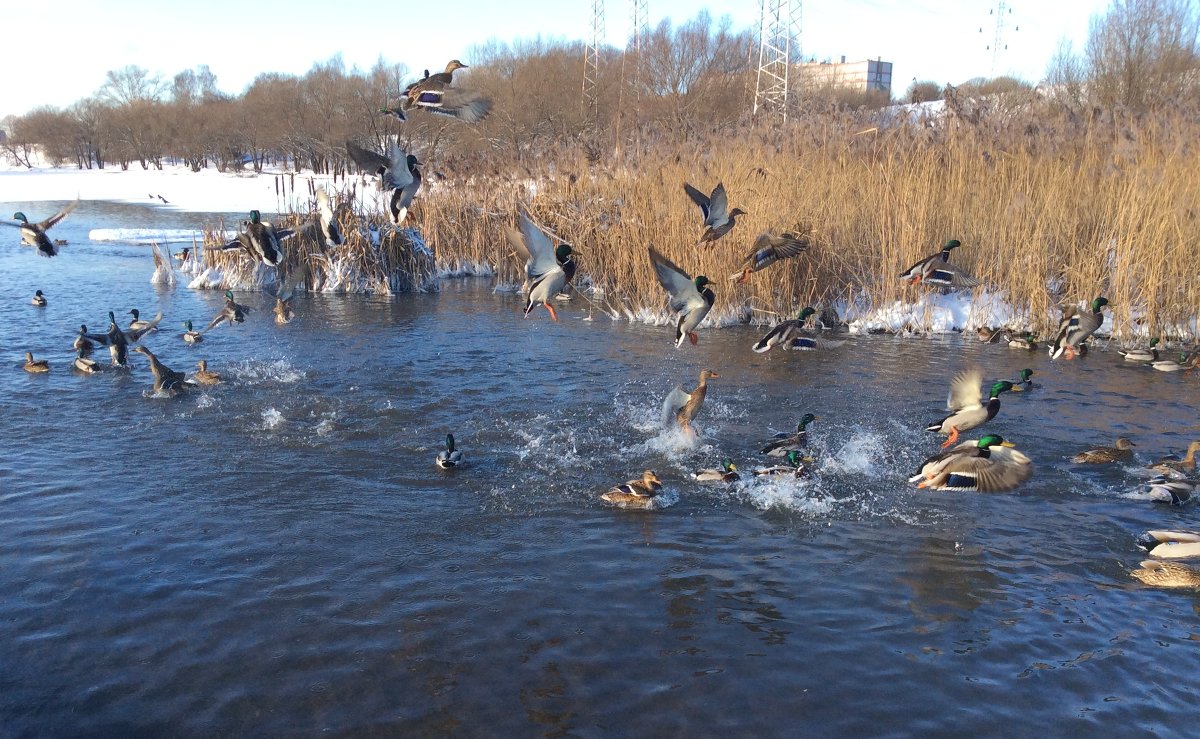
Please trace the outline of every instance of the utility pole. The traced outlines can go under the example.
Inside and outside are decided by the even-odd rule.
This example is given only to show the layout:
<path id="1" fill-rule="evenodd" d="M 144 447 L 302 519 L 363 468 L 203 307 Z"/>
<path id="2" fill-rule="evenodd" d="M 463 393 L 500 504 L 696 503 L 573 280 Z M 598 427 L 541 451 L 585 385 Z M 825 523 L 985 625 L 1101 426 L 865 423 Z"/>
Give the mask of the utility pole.
<path id="1" fill-rule="evenodd" d="M 761 0 L 759 58 L 752 115 L 757 118 L 760 110 L 771 116 L 779 116 L 782 122 L 786 122 L 791 99 L 791 67 L 801 59 L 800 37 L 802 24 L 802 0 Z"/>

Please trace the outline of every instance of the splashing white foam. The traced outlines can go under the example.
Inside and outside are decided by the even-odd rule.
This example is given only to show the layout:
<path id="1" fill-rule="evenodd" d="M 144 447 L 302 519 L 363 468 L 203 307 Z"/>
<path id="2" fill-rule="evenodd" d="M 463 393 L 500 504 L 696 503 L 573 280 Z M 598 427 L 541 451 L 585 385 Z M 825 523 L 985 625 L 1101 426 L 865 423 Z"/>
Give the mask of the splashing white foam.
<path id="1" fill-rule="evenodd" d="M 736 488 L 734 494 L 759 510 L 783 509 L 814 516 L 828 515 L 834 509 L 834 502 L 827 498 L 813 496 L 817 489 L 810 480 L 791 477 L 755 477 L 748 480 L 743 480 Z"/>
<path id="2" fill-rule="evenodd" d="M 264 360 L 256 360 L 252 359 L 232 363 L 229 367 L 230 372 L 236 379 L 250 383 L 259 382 L 265 380 L 286 383 L 295 383 L 305 378 L 304 372 L 293 365 L 286 359 Z"/>
<path id="3" fill-rule="evenodd" d="M 197 399 L 197 408 L 202 409 L 206 409 L 212 407 L 216 404 L 216 400 L 212 396 L 207 393 L 202 393 Z"/>
<path id="4" fill-rule="evenodd" d="M 878 478 L 890 472 L 880 463 L 878 450 L 883 447 L 884 439 L 880 434 L 872 431 L 859 430 L 854 432 L 842 447 L 832 454 L 822 458 L 820 466 L 821 473 L 850 473 L 859 474 L 872 478 Z"/>
<path id="5" fill-rule="evenodd" d="M 275 408 L 268 408 L 262 411 L 261 415 L 263 422 L 263 430 L 273 430 L 279 427 L 285 420 L 283 414 Z"/>

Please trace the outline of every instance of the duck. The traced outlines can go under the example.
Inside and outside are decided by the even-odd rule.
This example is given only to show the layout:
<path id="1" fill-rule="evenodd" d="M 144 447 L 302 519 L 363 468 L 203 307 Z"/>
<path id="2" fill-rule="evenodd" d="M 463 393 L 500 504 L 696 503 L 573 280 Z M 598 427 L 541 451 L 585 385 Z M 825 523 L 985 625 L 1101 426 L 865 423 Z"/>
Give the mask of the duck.
<path id="1" fill-rule="evenodd" d="M 342 245 L 344 240 L 336 219 L 330 197 L 323 185 L 316 188 L 315 194 L 317 203 L 318 223 L 321 239 L 324 244 L 330 246 Z"/>
<path id="2" fill-rule="evenodd" d="M 203 338 L 202 333 L 193 329 L 192 320 L 187 320 L 182 323 L 185 329 L 184 333 L 181 335 L 184 342 L 191 344 L 202 342 Z"/>
<path id="3" fill-rule="evenodd" d="M 704 229 L 698 245 L 714 243 L 735 228 L 737 216 L 747 214 L 744 210 L 736 207 L 729 211 L 728 197 L 722 182 L 718 183 L 709 196 L 688 183 L 684 183 L 684 190 L 689 197 L 702 211 Z"/>
<path id="4" fill-rule="evenodd" d="M 1136 445 L 1126 437 L 1122 436 L 1117 438 L 1113 447 L 1098 447 L 1087 450 L 1072 457 L 1071 462 L 1078 464 L 1107 464 L 1126 460 L 1132 457 L 1132 450 Z"/>
<path id="5" fill-rule="evenodd" d="M 127 357 L 128 347 L 131 342 L 126 333 L 121 330 L 116 321 L 114 312 L 110 311 L 108 315 L 110 321 L 108 331 L 104 334 L 92 334 L 82 331 L 87 326 L 81 326 L 81 339 L 77 338 L 76 342 L 77 346 L 81 340 L 85 342 L 94 342 L 108 347 L 111 355 L 111 363 L 113 367 L 127 367 Z"/>
<path id="6" fill-rule="evenodd" d="M 957 491 L 1000 492 L 1013 489 L 1029 478 L 1032 472 L 1032 462 L 1027 456 L 1015 449 L 1013 444 L 994 434 L 988 434 L 977 440 L 965 441 L 950 449 L 927 459 L 908 481 L 918 483 L 916 487 L 936 490 Z"/>
<path id="7" fill-rule="evenodd" d="M 284 257 L 281 241 L 292 235 L 294 231 L 287 229 L 277 229 L 269 222 L 262 220 L 260 210 L 249 210 L 249 220 L 242 222 L 243 230 L 232 240 L 218 250 L 222 251 L 243 248 L 254 260 L 269 266 L 277 266 L 283 261 Z"/>
<path id="8" fill-rule="evenodd" d="M 43 373 L 51 371 L 47 360 L 35 360 L 31 352 L 25 351 L 25 363 L 23 367 L 26 372 L 33 373 Z"/>
<path id="9" fill-rule="evenodd" d="M 245 315 L 252 311 L 249 307 L 239 304 L 234 301 L 232 291 L 226 289 L 225 294 L 226 301 L 222 309 L 212 320 L 205 330 L 206 332 L 217 326 L 223 321 L 227 322 L 231 325 L 234 323 L 242 323 L 245 319 Z"/>
<path id="10" fill-rule="evenodd" d="M 199 360 L 197 364 L 198 369 L 193 374 L 193 379 L 196 383 L 206 385 L 214 385 L 222 382 L 222 378 L 220 374 L 214 371 L 208 370 L 206 360 Z"/>
<path id="11" fill-rule="evenodd" d="M 133 350 L 146 356 L 150 363 L 151 370 L 154 377 L 154 384 L 153 388 L 155 393 L 175 394 L 184 388 L 186 381 L 184 373 L 175 371 L 164 365 L 147 347 L 139 345 Z"/>
<path id="12" fill-rule="evenodd" d="M 57 245 L 48 238 L 46 232 L 78 207 L 79 201 L 77 200 L 50 217 L 38 223 L 30 223 L 24 213 L 20 212 L 14 213 L 13 218 L 17 223 L 0 222 L 6 225 L 20 228 L 22 245 L 36 247 L 41 256 L 50 257 L 56 256 L 59 250 Z"/>
<path id="13" fill-rule="evenodd" d="M 1181 459 L 1174 456 L 1162 457 L 1149 468 L 1164 474 L 1181 473 L 1195 473 L 1197 466 L 1196 455 L 1200 450 L 1200 441 L 1192 441 L 1188 446 L 1185 456 Z"/>
<path id="14" fill-rule="evenodd" d="M 1140 568 L 1131 572 L 1132 577 L 1149 586 L 1175 588 L 1200 588 L 1200 572 L 1185 565 L 1175 562 L 1166 562 L 1154 560 L 1145 560 L 1140 563 Z"/>
<path id="15" fill-rule="evenodd" d="M 308 274 L 308 265 L 301 265 L 299 269 L 290 274 L 283 282 L 275 296 L 275 304 L 273 309 L 276 325 L 284 325 L 294 320 L 295 314 L 292 306 L 295 290 L 306 282 Z"/>
<path id="16" fill-rule="evenodd" d="M 1154 557 L 1162 559 L 1176 559 L 1200 557 L 1200 534 L 1186 531 L 1151 530 L 1146 532 L 1137 539 L 1137 545 Z"/>
<path id="17" fill-rule="evenodd" d="M 555 246 L 551 239 L 535 225 L 523 210 L 519 215 L 520 230 L 507 227 L 505 236 L 516 251 L 526 257 L 525 271 L 528 284 L 527 300 L 524 309 L 524 318 L 528 316 L 535 306 L 540 305 L 545 307 L 553 321 L 558 322 L 557 313 L 551 302 L 575 276 L 577 264 L 573 258 L 573 248 L 565 242 Z"/>
<path id="18" fill-rule="evenodd" d="M 1151 368 L 1157 371 L 1170 372 L 1185 371 L 1194 369 L 1200 362 L 1200 352 L 1193 352 L 1191 355 L 1180 353 L 1178 360 L 1168 359 L 1159 359 L 1150 363 Z"/>
<path id="19" fill-rule="evenodd" d="M 781 322 L 775 326 L 751 347 L 757 353 L 769 352 L 774 346 L 780 346 L 785 350 L 824 350 L 838 347 L 846 342 L 823 338 L 817 330 L 806 327 L 809 317 L 816 314 L 815 309 L 810 306 L 804 308 L 796 319 Z"/>
<path id="20" fill-rule="evenodd" d="M 662 489 L 662 483 L 653 470 L 645 470 L 641 478 L 630 480 L 614 486 L 600 496 L 602 500 L 625 508 L 652 509 L 656 497 Z"/>
<path id="21" fill-rule="evenodd" d="M 1001 328 L 994 328 L 986 326 L 981 326 L 976 329 L 977 336 L 982 343 L 996 343 L 1006 334 L 1005 329 Z"/>
<path id="22" fill-rule="evenodd" d="M 81 324 L 78 334 L 73 343 L 73 348 L 79 355 L 85 357 L 90 356 L 93 352 L 95 347 L 95 343 L 88 335 L 88 329 L 85 324 Z"/>
<path id="23" fill-rule="evenodd" d="M 694 346 L 699 342 L 696 329 L 710 311 L 715 301 L 715 294 L 707 286 L 711 283 L 706 276 L 700 275 L 693 279 L 677 266 L 652 247 L 649 247 L 649 255 L 659 283 L 668 292 L 670 309 L 679 315 L 676 323 L 675 346 L 679 349 L 686 337 Z"/>
<path id="24" fill-rule="evenodd" d="M 77 350 L 76 358 L 73 361 L 73 369 L 84 374 L 94 374 L 102 371 L 102 367 L 99 363 L 92 359 L 88 358 L 86 354 L 81 350 Z"/>
<path id="25" fill-rule="evenodd" d="M 386 156 L 359 146 L 351 141 L 346 141 L 347 152 L 353 161 L 363 169 L 371 172 L 379 177 L 378 185 L 381 190 L 393 192 L 389 205 L 389 217 L 394 226 L 400 226 L 405 220 L 414 198 L 422 184 L 422 177 L 418 167 L 422 164 L 416 156 L 406 153 L 404 149 L 393 144 L 389 148 Z"/>
<path id="26" fill-rule="evenodd" d="M 812 413 L 807 413 L 800 419 L 795 433 L 782 432 L 775 435 L 772 441 L 762 448 L 759 453 L 780 457 L 786 456 L 788 452 L 802 450 L 808 447 L 807 426 L 820 418 Z"/>
<path id="27" fill-rule="evenodd" d="M 1033 389 L 1034 385 L 1031 378 L 1033 374 L 1033 369 L 1025 368 L 1019 374 L 1018 379 L 1009 381 L 1012 386 L 1012 392 L 1025 392 Z"/>
<path id="28" fill-rule="evenodd" d="M 155 329 L 155 327 L 151 322 L 140 319 L 140 314 L 138 309 L 135 308 L 128 311 L 132 318 L 127 330 L 131 332 L 136 332 L 140 331 L 144 333 Z"/>
<path id="29" fill-rule="evenodd" d="M 1101 295 L 1090 303 L 1090 311 L 1082 311 L 1075 307 L 1067 307 L 1064 311 L 1054 343 L 1049 349 L 1049 355 L 1053 360 L 1065 354 L 1067 359 L 1072 359 L 1079 353 L 1079 347 L 1102 325 L 1104 318 L 1101 311 L 1110 302 Z"/>
<path id="30" fill-rule="evenodd" d="M 1010 337 L 1008 344 L 1009 348 L 1020 349 L 1030 351 L 1035 351 L 1039 347 L 1035 337 L 1032 333 L 1027 332 L 1024 337 Z"/>
<path id="31" fill-rule="evenodd" d="M 463 458 L 463 454 L 461 450 L 456 449 L 454 438 L 452 434 L 448 434 L 446 438 L 446 449 L 438 453 L 435 459 L 435 464 L 442 469 L 448 469 L 459 466 L 462 462 Z"/>
<path id="32" fill-rule="evenodd" d="M 747 283 L 752 273 L 765 269 L 776 262 L 795 257 L 807 250 L 810 245 L 808 237 L 787 233 L 777 236 L 765 231 L 757 237 L 750 252 L 742 261 L 740 271 L 731 275 L 729 279 L 741 284 Z"/>
<path id="33" fill-rule="evenodd" d="M 673 422 L 681 428 L 687 436 L 695 436 L 691 424 L 702 408 L 706 397 L 708 380 L 721 377 L 717 373 L 709 369 L 700 370 L 698 384 L 692 391 L 685 391 L 678 385 L 673 388 L 664 401 L 661 413 L 661 423 L 665 428 Z"/>
<path id="34" fill-rule="evenodd" d="M 953 249 L 959 248 L 962 244 L 958 239 L 950 239 L 945 243 L 942 250 L 924 258 L 899 275 L 900 279 L 909 284 L 925 283 L 950 288 L 963 289 L 977 286 L 980 282 L 962 270 L 949 264 L 950 254 Z"/>
<path id="35" fill-rule="evenodd" d="M 698 481 L 711 482 L 724 482 L 728 483 L 736 481 L 740 479 L 740 474 L 737 469 L 730 459 L 727 458 L 723 460 L 719 469 L 702 469 L 693 474 L 693 478 Z"/>
<path id="36" fill-rule="evenodd" d="M 1151 338 L 1148 348 L 1137 348 L 1125 350 L 1118 350 L 1118 353 L 1123 356 L 1125 361 L 1136 362 L 1153 362 L 1159 360 L 1159 351 L 1157 347 L 1159 341 L 1158 337 Z"/>
<path id="37" fill-rule="evenodd" d="M 981 391 L 982 375 L 978 370 L 971 369 L 960 373 L 952 380 L 947 402 L 948 409 L 955 411 L 942 419 L 927 426 L 926 431 L 949 435 L 947 439 L 942 445 L 943 450 L 956 442 L 960 432 L 977 428 L 993 418 L 1000 409 L 999 394 L 1012 389 L 1012 383 L 1007 381 L 997 381 L 991 386 L 988 403 L 983 404 Z"/>
<path id="38" fill-rule="evenodd" d="M 1140 492 L 1127 496 L 1131 498 L 1145 500 L 1177 506 L 1181 506 L 1189 501 L 1195 491 L 1197 483 L 1190 480 L 1172 480 L 1165 476 L 1159 476 L 1146 483 Z"/>
<path id="39" fill-rule="evenodd" d="M 38 289 L 30 301 L 33 306 L 40 307 L 47 307 L 48 302 L 42 290 Z"/>
<path id="40" fill-rule="evenodd" d="M 381 112 L 392 115 L 403 121 L 408 119 L 406 113 L 415 107 L 431 113 L 452 117 L 466 123 L 475 123 L 487 117 L 492 107 L 491 101 L 479 92 L 452 86 L 454 71 L 470 68 L 457 59 L 452 59 L 446 66 L 443 72 L 430 75 L 408 86 L 404 91 L 400 106 L 396 108 L 382 108 Z"/>
<path id="41" fill-rule="evenodd" d="M 804 461 L 799 452 L 793 450 L 787 452 L 784 458 L 784 463 L 767 467 L 760 467 L 752 469 L 752 474 L 756 477 L 776 477 L 780 476 L 805 477 L 809 474 L 807 469 L 804 465 Z"/>

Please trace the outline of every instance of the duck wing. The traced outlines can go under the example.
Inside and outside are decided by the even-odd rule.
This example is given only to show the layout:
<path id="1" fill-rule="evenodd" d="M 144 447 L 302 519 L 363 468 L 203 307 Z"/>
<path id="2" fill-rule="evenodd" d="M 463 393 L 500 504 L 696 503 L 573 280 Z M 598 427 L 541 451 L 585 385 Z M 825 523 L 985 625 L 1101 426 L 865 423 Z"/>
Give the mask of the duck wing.
<path id="1" fill-rule="evenodd" d="M 798 321 L 794 319 L 780 322 L 774 327 L 756 343 L 752 346 L 753 351 L 759 353 L 763 353 L 768 351 L 776 345 L 787 341 L 788 335 L 792 330 L 798 327 Z"/>
<path id="2" fill-rule="evenodd" d="M 80 201 L 77 200 L 71 203 L 54 215 L 40 222 L 37 226 L 40 230 L 44 231 L 52 227 L 68 215 L 78 207 Z"/>
<path id="3" fill-rule="evenodd" d="M 980 284 L 979 280 L 957 267 L 950 265 L 944 265 L 933 269 L 924 279 L 927 283 L 960 289 L 974 288 Z"/>
<path id="4" fill-rule="evenodd" d="M 777 236 L 765 231 L 757 237 L 753 245 L 752 251 L 743 259 L 742 266 L 750 267 L 752 271 L 758 271 L 777 261 L 797 256 L 809 248 L 809 240 L 787 233 Z"/>
<path id="5" fill-rule="evenodd" d="M 345 144 L 347 152 L 351 159 L 362 169 L 377 175 L 380 169 L 387 169 L 391 164 L 388 158 L 374 151 L 368 150 L 358 145 L 351 141 L 346 141 Z"/>
<path id="6" fill-rule="evenodd" d="M 936 487 L 947 490 L 976 490 L 982 492 L 995 492 L 1011 490 L 1030 477 L 1032 470 L 1032 464 L 1028 457 L 1014 449 L 1006 447 L 992 447 L 989 457 L 959 455 L 953 458 L 943 468 L 942 473 L 947 475 L 947 479 Z"/>
<path id="7" fill-rule="evenodd" d="M 709 199 L 709 206 L 706 221 L 706 225 L 712 226 L 724 224 L 729 221 L 728 208 L 728 197 L 724 187 L 723 183 L 719 183 L 713 191 Z"/>
<path id="8" fill-rule="evenodd" d="M 684 190 L 691 200 L 701 209 L 705 222 L 708 220 L 710 208 L 710 201 L 709 197 L 688 183 L 684 183 Z"/>
<path id="9" fill-rule="evenodd" d="M 981 391 L 982 373 L 976 369 L 962 371 L 952 379 L 947 401 L 947 408 L 951 410 L 958 410 L 982 407 L 982 395 Z"/>
<path id="10" fill-rule="evenodd" d="M 506 235 L 510 243 L 518 252 L 526 257 L 526 275 L 532 281 L 537 281 L 553 271 L 562 269 L 557 260 L 554 246 L 550 238 L 535 225 L 523 210 L 520 214 L 520 230 L 506 228 Z"/>
<path id="11" fill-rule="evenodd" d="M 661 414 L 661 425 L 665 427 L 670 425 L 677 415 L 691 400 L 691 395 L 685 391 L 680 386 L 676 386 L 666 397 L 662 405 Z"/>
<path id="12" fill-rule="evenodd" d="M 132 329 L 124 333 L 128 341 L 135 343 L 148 333 L 154 330 L 163 317 L 163 313 L 161 311 L 156 314 L 155 318 L 142 327 L 137 329 Z"/>
<path id="13" fill-rule="evenodd" d="M 490 112 L 492 105 L 491 101 L 478 91 L 456 88 L 423 90 L 415 96 L 414 104 L 432 113 L 453 117 L 466 123 L 475 123 L 484 119 Z"/>
<path id="14" fill-rule="evenodd" d="M 669 295 L 671 309 L 676 312 L 704 308 L 707 304 L 691 277 L 685 272 L 652 247 L 649 247 L 649 254 L 659 282 Z"/>

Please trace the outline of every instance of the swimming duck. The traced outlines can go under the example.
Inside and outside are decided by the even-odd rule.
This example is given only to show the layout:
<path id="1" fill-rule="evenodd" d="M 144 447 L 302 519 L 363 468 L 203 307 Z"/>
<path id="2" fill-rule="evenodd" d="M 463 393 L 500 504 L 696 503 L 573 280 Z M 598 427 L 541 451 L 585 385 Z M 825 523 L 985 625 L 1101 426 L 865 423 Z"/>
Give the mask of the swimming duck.
<path id="1" fill-rule="evenodd" d="M 993 418 L 1000 408 L 999 394 L 1012 389 L 1012 383 L 1005 381 L 999 381 L 992 384 L 987 404 L 983 405 L 981 390 L 982 374 L 977 370 L 968 370 L 959 374 L 952 380 L 947 405 L 954 413 L 926 427 L 926 431 L 949 435 L 947 440 L 942 445 L 943 450 L 956 442 L 960 432 L 973 429 L 982 425 Z"/>
<path id="2" fill-rule="evenodd" d="M 1200 362 L 1200 352 L 1193 352 L 1191 355 L 1180 353 L 1178 360 L 1170 359 L 1161 359 L 1151 362 L 1150 365 L 1155 371 L 1173 372 L 1190 370 L 1196 367 Z"/>
<path id="3" fill-rule="evenodd" d="M 684 190 L 691 200 L 702 210 L 704 230 L 698 245 L 715 242 L 735 227 L 737 216 L 747 214 L 741 208 L 728 209 L 728 197 L 722 183 L 718 183 L 711 194 L 707 196 L 692 185 L 685 183 Z"/>
<path id="4" fill-rule="evenodd" d="M 74 341 L 72 346 L 80 356 L 90 356 L 94 350 L 96 344 L 88 337 L 88 330 L 86 325 L 81 324 L 78 334 Z"/>
<path id="5" fill-rule="evenodd" d="M 13 219 L 19 223 L 0 222 L 13 227 L 19 227 L 21 231 L 21 244 L 36 247 L 42 256 L 51 257 L 58 255 L 58 246 L 47 237 L 46 231 L 55 225 L 73 211 L 79 204 L 78 200 L 70 204 L 54 215 L 38 223 L 30 223 L 23 212 L 14 212 Z"/>
<path id="6" fill-rule="evenodd" d="M 805 307 L 796 319 L 781 322 L 775 326 L 752 346 L 753 352 L 764 353 L 778 345 L 785 350 L 824 350 L 838 347 L 846 342 L 839 340 L 824 339 L 818 330 L 807 327 L 808 318 L 816 313 L 813 307 Z"/>
<path id="7" fill-rule="evenodd" d="M 1152 560 L 1145 560 L 1140 563 L 1140 568 L 1131 572 L 1132 576 L 1147 585 L 1159 587 L 1178 588 L 1200 588 L 1200 572 L 1177 562 L 1167 562 Z"/>
<path id="8" fill-rule="evenodd" d="M 899 275 L 900 278 L 909 284 L 915 284 L 923 282 L 940 286 L 960 289 L 974 287 L 979 284 L 978 280 L 956 267 L 949 264 L 950 251 L 961 246 L 961 242 L 956 239 L 949 239 L 941 250 L 921 260 Z"/>
<path id="9" fill-rule="evenodd" d="M 977 338 L 984 343 L 996 343 L 1006 334 L 1005 329 L 1002 328 L 996 329 L 986 326 L 981 326 L 976 329 Z"/>
<path id="10" fill-rule="evenodd" d="M 1087 450 L 1074 456 L 1071 461 L 1077 464 L 1104 464 L 1127 460 L 1132 457 L 1132 450 L 1136 445 L 1126 437 L 1121 436 L 1116 439 L 1114 446 L 1110 447 L 1098 447 Z"/>
<path id="11" fill-rule="evenodd" d="M 1020 371 L 1018 379 L 1010 381 L 1012 392 L 1024 392 L 1030 390 L 1035 386 L 1031 379 L 1033 373 L 1032 369 L 1027 368 Z"/>
<path id="12" fill-rule="evenodd" d="M 382 108 L 381 112 L 389 113 L 401 120 L 407 120 L 405 113 L 415 107 L 420 108 L 432 113 L 454 117 L 466 123 L 474 123 L 484 119 L 491 112 L 492 102 L 477 91 L 452 86 L 454 70 L 469 68 L 456 59 L 450 61 L 443 72 L 427 76 L 407 87 L 404 92 L 404 96 L 398 108 Z"/>
<path id="13" fill-rule="evenodd" d="M 220 374 L 216 372 L 208 370 L 206 360 L 199 360 L 197 364 L 198 368 L 193 374 L 193 378 L 196 383 L 206 385 L 214 385 L 222 382 L 222 378 Z"/>
<path id="14" fill-rule="evenodd" d="M 1030 477 L 1032 470 L 1031 460 L 998 435 L 989 434 L 976 441 L 966 441 L 949 450 L 927 459 L 916 474 L 909 478 L 909 482 L 918 482 L 917 487 L 936 490 L 994 492 L 1011 490 Z"/>
<path id="15" fill-rule="evenodd" d="M 139 310 L 135 308 L 130 310 L 128 314 L 133 315 L 127 330 L 132 332 L 136 332 L 140 331 L 144 333 L 154 329 L 155 327 L 149 321 L 141 320 Z"/>
<path id="16" fill-rule="evenodd" d="M 375 174 L 379 177 L 380 190 L 393 192 L 389 205 L 389 214 L 392 224 L 398 226 L 403 223 L 414 198 L 422 185 L 422 177 L 418 167 L 421 163 L 415 155 L 408 154 L 401 148 L 390 144 L 387 156 L 368 150 L 347 140 L 346 147 L 349 155 L 360 167 Z"/>
<path id="17" fill-rule="evenodd" d="M 1156 337 L 1151 339 L 1147 348 L 1137 348 L 1117 351 L 1124 357 L 1125 361 L 1138 362 L 1153 362 L 1159 360 L 1159 351 L 1156 346 L 1159 342 L 1159 338 Z"/>
<path id="18" fill-rule="evenodd" d="M 336 220 L 330 198 L 324 186 L 318 186 L 315 192 L 317 204 L 318 222 L 321 240 L 326 245 L 336 246 L 343 244 L 343 237 Z"/>
<path id="19" fill-rule="evenodd" d="M 243 230 L 232 240 L 218 250 L 243 249 L 255 260 L 269 266 L 278 266 L 285 256 L 280 242 L 293 234 L 290 229 L 276 229 L 271 223 L 262 220 L 260 211 L 251 209 L 249 221 L 243 221 Z"/>
<path id="20" fill-rule="evenodd" d="M 698 481 L 725 482 L 727 483 L 736 481 L 740 479 L 740 474 L 737 469 L 730 459 L 726 458 L 722 462 L 720 469 L 703 469 L 693 474 L 693 478 Z"/>
<path id="21" fill-rule="evenodd" d="M 777 236 L 765 231 L 757 237 L 749 254 L 743 259 L 741 271 L 730 276 L 730 280 L 736 280 L 738 284 L 748 283 L 751 273 L 760 271 L 779 261 L 797 256 L 809 248 L 808 237 L 787 233 Z"/>
<path id="22" fill-rule="evenodd" d="M 1126 497 L 1138 499 L 1143 499 L 1176 506 L 1180 506 L 1188 502 L 1195 490 L 1197 483 L 1189 480 L 1175 480 L 1169 479 L 1165 476 L 1159 476 L 1146 483 L 1144 489 L 1140 492 Z"/>
<path id="23" fill-rule="evenodd" d="M 48 302 L 41 289 L 37 289 L 31 300 L 31 304 L 37 307 L 47 307 Z"/>
<path id="24" fill-rule="evenodd" d="M 1182 459 L 1172 456 L 1162 458 L 1149 467 L 1164 474 L 1182 472 L 1189 472 L 1194 474 L 1197 468 L 1196 455 L 1200 448 L 1200 441 L 1192 441 L 1188 446 L 1186 454 Z"/>
<path id="25" fill-rule="evenodd" d="M 694 345 L 698 343 L 698 337 L 695 330 L 707 315 L 715 302 L 715 295 L 711 289 L 706 287 L 710 282 L 706 276 L 700 275 L 693 280 L 681 269 L 650 246 L 649 253 L 658 281 L 669 295 L 669 306 L 672 311 L 680 314 L 676 324 L 675 344 L 677 348 L 681 346 L 685 337 Z"/>
<path id="26" fill-rule="evenodd" d="M 645 470 L 641 478 L 627 481 L 613 487 L 601 495 L 601 499 L 625 508 L 639 508 L 644 509 L 653 507 L 655 499 L 663 485 L 653 470 Z"/>
<path id="27" fill-rule="evenodd" d="M 688 436 L 694 436 L 694 431 L 690 424 L 698 414 L 703 406 L 707 391 L 707 383 L 709 379 L 719 378 L 718 374 L 708 369 L 703 369 L 699 374 L 699 381 L 697 387 L 690 391 L 685 391 L 678 385 L 674 387 L 663 402 L 661 414 L 661 420 L 663 427 L 668 426 L 673 420 Z"/>
<path id="28" fill-rule="evenodd" d="M 33 373 L 42 373 L 51 371 L 47 360 L 34 360 L 32 353 L 27 351 L 25 354 L 25 363 L 23 367 L 26 372 Z"/>
<path id="29" fill-rule="evenodd" d="M 1174 559 L 1200 557 L 1200 534 L 1184 531 L 1151 530 L 1146 532 L 1137 539 L 1137 544 L 1152 556 L 1162 559 Z"/>
<path id="30" fill-rule="evenodd" d="M 1049 351 L 1049 356 L 1053 359 L 1065 354 L 1067 359 L 1073 359 L 1078 352 L 1080 345 L 1094 333 L 1103 322 L 1102 308 L 1110 302 L 1102 296 L 1094 299 L 1090 305 L 1091 311 L 1081 311 L 1076 306 L 1064 309 L 1057 336 Z"/>
<path id="31" fill-rule="evenodd" d="M 148 349 L 144 346 L 139 345 L 133 350 L 144 355 L 148 358 L 154 379 L 154 392 L 173 394 L 183 389 L 186 381 L 185 373 L 174 371 L 165 365 Z"/>
<path id="32" fill-rule="evenodd" d="M 435 463 L 439 468 L 446 469 L 452 468 L 461 464 L 463 457 L 462 451 L 456 449 L 453 434 L 448 434 L 446 438 L 446 449 L 440 452 L 435 459 Z"/>
<path id="33" fill-rule="evenodd" d="M 528 285 L 528 294 L 524 312 L 525 318 L 539 304 L 545 306 L 554 321 L 558 321 L 557 314 L 551 302 L 566 286 L 575 274 L 577 265 L 572 256 L 573 250 L 569 244 L 563 243 L 555 247 L 549 237 L 536 227 L 526 213 L 520 212 L 520 232 L 510 227 L 506 229 L 506 236 L 513 247 L 527 258 L 525 268 Z"/>
<path id="34" fill-rule="evenodd" d="M 755 477 L 775 477 L 779 476 L 806 477 L 809 473 L 799 452 L 794 450 L 786 452 L 783 463 L 773 466 L 753 468 L 752 473 Z"/>
<path id="35" fill-rule="evenodd" d="M 202 341 L 203 337 L 201 332 L 193 330 L 191 319 L 182 323 L 186 331 L 182 335 L 182 339 L 187 343 L 198 343 Z"/>
<path id="36" fill-rule="evenodd" d="M 1027 332 L 1024 337 L 1009 338 L 1008 346 L 1012 348 L 1032 351 L 1037 349 L 1038 345 L 1034 335 Z"/>
<path id="37" fill-rule="evenodd" d="M 73 367 L 76 371 L 87 374 L 94 374 L 102 371 L 102 366 L 94 360 L 87 357 L 85 353 L 81 349 L 77 351 L 77 355 L 73 362 Z"/>
<path id="38" fill-rule="evenodd" d="M 807 413 L 800 419 L 795 434 L 779 433 L 774 436 L 773 440 L 761 449 L 759 453 L 781 457 L 792 451 L 800 451 L 806 448 L 808 444 L 806 425 L 820 418 L 811 413 Z"/>
<path id="39" fill-rule="evenodd" d="M 225 294 L 226 301 L 222 309 L 214 318 L 206 328 L 205 331 L 210 330 L 225 321 L 231 324 L 244 322 L 246 313 L 251 312 L 249 307 L 236 303 L 233 299 L 233 292 L 226 289 Z"/>

